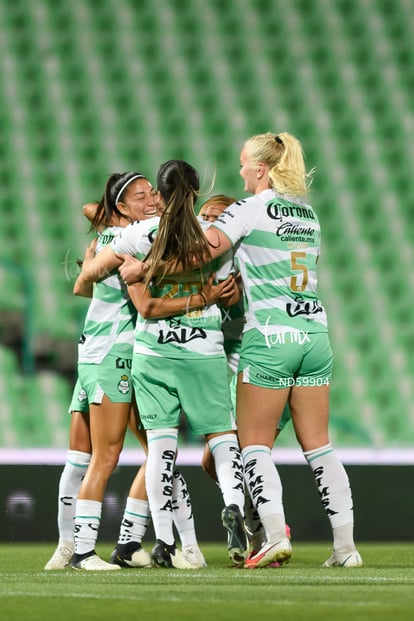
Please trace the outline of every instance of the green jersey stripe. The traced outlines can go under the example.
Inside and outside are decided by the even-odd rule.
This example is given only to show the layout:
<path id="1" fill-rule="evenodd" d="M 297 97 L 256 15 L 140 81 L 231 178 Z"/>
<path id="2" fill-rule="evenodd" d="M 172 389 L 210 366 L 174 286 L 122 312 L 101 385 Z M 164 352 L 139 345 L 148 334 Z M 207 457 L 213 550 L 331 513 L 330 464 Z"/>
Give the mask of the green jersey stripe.
<path id="1" fill-rule="evenodd" d="M 86 316 L 83 333 L 78 346 L 78 362 L 83 363 L 94 363 L 99 364 L 109 352 L 120 345 L 127 358 L 128 354 L 132 357 L 132 350 L 135 327 L 136 311 L 128 295 L 127 290 L 120 278 L 118 272 L 114 272 L 94 286 L 93 296 Z M 96 250 L 97 254 L 120 233 L 124 230 L 123 227 L 108 227 L 99 236 Z"/>

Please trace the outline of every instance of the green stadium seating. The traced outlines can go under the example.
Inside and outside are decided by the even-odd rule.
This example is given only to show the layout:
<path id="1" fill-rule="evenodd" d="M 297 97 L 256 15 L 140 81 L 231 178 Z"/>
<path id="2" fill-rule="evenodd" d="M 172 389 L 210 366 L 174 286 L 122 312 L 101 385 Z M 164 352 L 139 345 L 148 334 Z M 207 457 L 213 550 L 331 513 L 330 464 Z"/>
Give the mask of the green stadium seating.
<path id="1" fill-rule="evenodd" d="M 196 165 L 208 184 L 215 170 L 216 178 L 214 191 L 243 196 L 238 170 L 239 151 L 244 139 L 255 132 L 289 130 L 302 140 L 309 167 L 317 167 L 311 194 L 322 224 L 323 240 L 320 273 L 321 296 L 329 312 L 332 343 L 335 354 L 335 375 L 332 387 L 332 430 L 336 445 L 409 446 L 414 438 L 413 278 L 412 207 L 414 196 L 413 160 L 414 128 L 412 105 L 414 89 L 413 11 L 407 1 L 307 0 L 236 0 L 230 3 L 208 0 L 183 3 L 178 0 L 145 0 L 138 5 L 130 0 L 39 0 L 32 3 L 17 0 L 0 4 L 0 53 L 2 73 L 0 100 L 0 156 L 4 165 L 0 172 L 0 314 L 0 343 L 16 346 L 16 336 L 26 335 L 27 306 L 30 310 L 29 349 L 53 370 L 71 371 L 76 363 L 76 344 L 88 303 L 72 295 L 76 263 L 89 239 L 81 210 L 82 203 L 100 198 L 109 173 L 138 168 L 155 180 L 158 164 L 171 157 L 183 157 Z M 33 441 L 61 442 L 51 428 L 61 429 L 58 418 L 42 417 L 49 425 L 33 428 Z M 68 399 L 55 380 L 52 400 Z M 45 377 L 33 381 L 37 391 L 49 390 Z M 294 435 L 287 432 L 281 444 L 295 444 Z M 13 391 L 7 407 L 14 413 L 17 401 Z M 16 424 L 16 436 L 20 439 L 24 426 Z M 2 445 L 15 442 L 3 434 Z M 9 414 L 13 425 L 20 417 Z M 0 361 L 7 368 L 7 354 Z M 24 282 L 32 289 L 28 297 Z M 3 377 L 3 394 L 8 395 Z"/>
<path id="2" fill-rule="evenodd" d="M 45 446 L 59 448 L 66 448 L 68 444 L 70 417 L 66 413 L 68 409 L 71 397 L 71 387 L 67 380 L 60 375 L 51 371 L 44 371 L 26 377 L 20 373 L 19 364 L 13 351 L 6 347 L 0 347 L 0 397 L 2 404 L 0 419 L 0 447 L 17 448 L 29 447 L 33 448 Z"/>

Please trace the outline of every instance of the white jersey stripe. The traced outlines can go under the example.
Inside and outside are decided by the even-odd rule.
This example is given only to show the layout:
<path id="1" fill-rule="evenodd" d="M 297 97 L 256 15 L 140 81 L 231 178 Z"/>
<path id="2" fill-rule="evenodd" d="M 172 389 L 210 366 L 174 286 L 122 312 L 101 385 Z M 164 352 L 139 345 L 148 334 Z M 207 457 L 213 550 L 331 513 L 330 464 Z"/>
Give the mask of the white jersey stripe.
<path id="1" fill-rule="evenodd" d="M 125 346 L 130 346 L 131 358 L 133 345 L 136 315 L 136 310 L 129 298 L 127 290 L 116 271 L 103 280 L 95 284 L 93 296 L 86 316 L 83 333 L 78 344 L 78 362 L 83 363 L 90 363 L 99 364 L 111 349 L 120 344 L 125 350 Z M 98 253 L 122 231 L 123 227 L 107 227 L 99 237 L 96 252 Z"/>
<path id="2" fill-rule="evenodd" d="M 316 266 L 320 247 L 320 226 L 313 208 L 300 199 L 282 196 L 272 190 L 266 190 L 259 194 L 237 202 L 226 209 L 211 226 L 218 228 L 230 239 L 235 250 L 235 258 L 244 284 L 246 320 L 245 332 L 256 327 L 262 334 L 276 332 L 282 327 L 309 332 L 327 332 L 327 321 L 326 314 L 318 298 Z"/>

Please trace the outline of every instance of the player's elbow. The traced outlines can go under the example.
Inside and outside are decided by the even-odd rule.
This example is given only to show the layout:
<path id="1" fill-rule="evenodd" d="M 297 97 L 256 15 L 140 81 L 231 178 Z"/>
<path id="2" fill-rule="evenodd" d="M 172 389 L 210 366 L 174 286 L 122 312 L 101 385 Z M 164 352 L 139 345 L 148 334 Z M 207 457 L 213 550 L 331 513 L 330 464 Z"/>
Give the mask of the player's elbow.
<path id="1" fill-rule="evenodd" d="M 159 310 L 154 299 L 147 297 L 143 296 L 139 296 L 139 298 L 137 301 L 136 307 L 141 316 L 145 319 L 152 319 L 160 317 Z"/>
<path id="2" fill-rule="evenodd" d="M 73 291 L 74 295 L 81 296 L 83 295 L 83 292 L 84 288 L 79 278 L 75 281 L 75 283 L 73 289 Z"/>
<path id="3" fill-rule="evenodd" d="M 138 310 L 141 316 L 145 319 L 149 319 L 152 317 L 151 312 L 151 304 L 148 302 L 142 302 L 140 303 L 140 307 Z"/>

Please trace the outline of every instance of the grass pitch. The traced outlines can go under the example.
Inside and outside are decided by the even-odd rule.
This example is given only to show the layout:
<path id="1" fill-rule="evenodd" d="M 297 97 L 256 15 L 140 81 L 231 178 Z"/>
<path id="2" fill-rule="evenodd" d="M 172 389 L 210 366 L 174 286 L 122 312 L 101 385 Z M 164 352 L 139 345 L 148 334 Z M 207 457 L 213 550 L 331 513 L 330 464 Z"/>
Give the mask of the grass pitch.
<path id="1" fill-rule="evenodd" d="M 127 569 L 116 572 L 78 572 L 71 569 L 52 572 L 43 571 L 44 565 L 54 550 L 54 544 L 27 544 L 13 543 L 0 545 L 0 617 L 6 621 L 55 619 L 59 621 L 102 621 L 122 619 L 184 621 L 229 621 L 236 620 L 311 621 L 331 618 L 335 621 L 412 621 L 414 613 L 414 543 L 369 543 L 357 545 L 365 563 L 361 569 L 324 569 L 319 566 L 330 554 L 330 543 L 309 544 L 293 542 L 294 550 L 290 564 L 278 569 L 240 570 L 229 567 L 225 544 L 201 544 L 208 564 L 207 569 L 190 571 L 153 569 Z M 96 551 L 107 560 L 112 547 L 101 543 Z"/>

